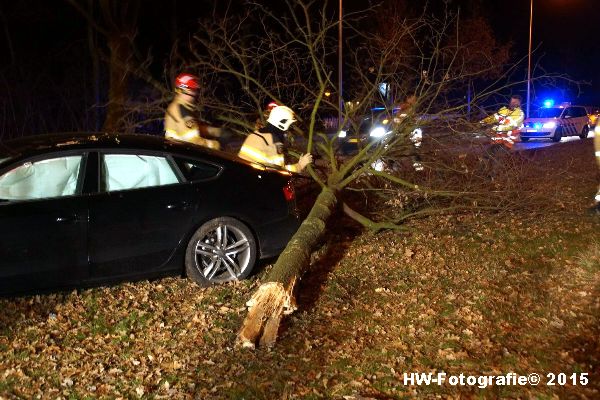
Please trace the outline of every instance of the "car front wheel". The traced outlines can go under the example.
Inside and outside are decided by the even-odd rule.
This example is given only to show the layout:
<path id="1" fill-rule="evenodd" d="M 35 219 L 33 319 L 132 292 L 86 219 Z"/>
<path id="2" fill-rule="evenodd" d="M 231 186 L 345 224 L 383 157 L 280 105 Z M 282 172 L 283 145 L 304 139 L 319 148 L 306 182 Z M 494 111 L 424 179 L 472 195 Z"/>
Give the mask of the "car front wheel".
<path id="1" fill-rule="evenodd" d="M 256 241 L 250 229 L 243 223 L 235 219 L 227 217 L 212 219 L 205 223 L 194 233 L 187 246 L 185 261 L 186 272 L 187 276 L 202 286 L 242 279 L 249 275 L 256 261 L 257 250 Z"/>
<path id="2" fill-rule="evenodd" d="M 582 139 L 586 139 L 588 135 L 589 131 L 589 129 L 587 125 L 585 125 L 582 129 L 582 130 L 579 136 Z"/>
<path id="3" fill-rule="evenodd" d="M 552 139 L 553 142 L 560 142 L 562 137 L 562 131 L 561 127 L 557 127 L 553 136 Z"/>

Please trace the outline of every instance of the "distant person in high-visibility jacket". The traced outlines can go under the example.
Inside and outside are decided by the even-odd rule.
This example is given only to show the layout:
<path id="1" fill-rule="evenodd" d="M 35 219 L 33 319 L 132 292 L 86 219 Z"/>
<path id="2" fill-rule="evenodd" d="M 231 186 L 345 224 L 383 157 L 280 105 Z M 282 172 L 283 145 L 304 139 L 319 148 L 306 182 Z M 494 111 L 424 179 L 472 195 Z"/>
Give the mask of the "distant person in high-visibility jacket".
<path id="1" fill-rule="evenodd" d="M 201 136 L 201 131 L 207 131 L 211 128 L 200 124 L 195 112 L 194 103 L 197 97 L 200 86 L 198 78 L 190 74 L 185 73 L 178 75 L 175 81 L 175 88 L 176 96 L 167 108 L 164 120 L 165 138 L 189 142 L 213 149 L 220 149 L 220 144 L 218 141 L 205 138 Z"/>
<path id="2" fill-rule="evenodd" d="M 285 137 L 286 133 L 292 124 L 296 121 L 294 113 L 289 107 L 283 106 L 276 106 L 270 111 L 266 126 L 248 135 L 243 144 L 239 152 L 239 156 L 244 159 L 264 164 L 269 164 L 281 167 L 291 172 L 300 172 L 314 160 L 311 154 L 303 154 L 295 164 L 285 164 Z"/>
<path id="3" fill-rule="evenodd" d="M 493 124 L 492 144 L 501 145 L 510 150 L 518 138 L 518 130 L 522 127 L 525 116 L 523 111 L 521 108 L 521 97 L 518 95 L 513 95 L 510 100 L 508 107 L 503 107 L 494 114 L 487 117 L 481 121 L 481 123 L 488 124 Z"/>

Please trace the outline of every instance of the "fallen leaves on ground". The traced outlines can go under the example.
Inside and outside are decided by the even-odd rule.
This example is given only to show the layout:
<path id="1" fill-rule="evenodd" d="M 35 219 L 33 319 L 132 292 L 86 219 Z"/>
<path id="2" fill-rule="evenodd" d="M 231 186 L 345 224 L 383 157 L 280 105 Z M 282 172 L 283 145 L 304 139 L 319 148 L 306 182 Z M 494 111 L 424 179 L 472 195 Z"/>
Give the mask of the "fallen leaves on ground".
<path id="1" fill-rule="evenodd" d="M 576 181 L 559 177 L 547 188 L 564 192 L 562 202 L 573 207 L 544 214 L 468 214 L 432 217 L 410 223 L 413 233 L 354 234 L 341 223 L 299 286 L 299 311 L 286 319 L 275 349 L 251 351 L 234 348 L 235 336 L 246 311 L 244 306 L 263 274 L 246 281 L 203 289 L 181 277 L 54 294 L 0 300 L 0 398 L 15 398 L 294 399 L 328 398 L 343 399 L 459 398 L 600 398 L 600 240 L 598 219 L 584 215 L 583 191 L 593 192 L 593 188 L 581 188 Z M 472 386 L 403 385 L 404 372 L 443 372 L 451 374 L 479 375 L 545 373 L 589 373 L 589 385 L 494 386 L 483 389 Z"/>

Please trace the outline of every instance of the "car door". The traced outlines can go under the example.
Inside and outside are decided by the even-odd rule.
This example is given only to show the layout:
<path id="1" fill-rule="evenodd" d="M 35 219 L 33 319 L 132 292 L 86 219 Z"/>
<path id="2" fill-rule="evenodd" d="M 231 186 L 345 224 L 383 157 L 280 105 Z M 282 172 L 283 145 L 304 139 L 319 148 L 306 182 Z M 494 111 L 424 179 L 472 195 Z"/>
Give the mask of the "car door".
<path id="1" fill-rule="evenodd" d="M 25 160 L 4 168 L 0 174 L 0 293 L 10 293 L 78 284 L 87 274 L 87 255 L 86 246 L 87 224 L 87 201 L 81 191 L 86 156 L 80 152 L 60 155 L 51 155 Z"/>
<path id="2" fill-rule="evenodd" d="M 578 134 L 577 127 L 577 107 L 568 107 L 564 112 L 563 116 L 563 120 L 564 120 L 562 125 L 563 129 L 563 136 L 573 136 Z"/>
<path id="3" fill-rule="evenodd" d="M 587 126 L 589 121 L 589 118 L 586 109 L 583 107 L 575 107 L 575 116 L 574 123 L 575 121 L 576 134 L 581 134 Z"/>
<path id="4" fill-rule="evenodd" d="M 194 210 L 190 202 L 191 185 L 184 183 L 179 171 L 170 157 L 142 152 L 117 153 L 113 152 L 101 152 L 98 157 L 99 165 L 100 186 L 97 193 L 90 197 L 89 238 L 90 278 L 94 280 L 102 280 L 129 276 L 151 274 L 179 267 L 168 264 L 174 252 L 190 229 L 191 217 Z"/>

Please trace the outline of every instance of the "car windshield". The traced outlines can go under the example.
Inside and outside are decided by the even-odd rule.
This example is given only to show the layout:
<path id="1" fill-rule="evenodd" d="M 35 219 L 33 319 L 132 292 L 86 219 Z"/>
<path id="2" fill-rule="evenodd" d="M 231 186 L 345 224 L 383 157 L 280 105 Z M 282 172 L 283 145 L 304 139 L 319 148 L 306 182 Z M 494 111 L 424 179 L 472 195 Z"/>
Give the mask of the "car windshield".
<path id="1" fill-rule="evenodd" d="M 563 110 L 563 108 L 542 108 L 532 113 L 531 118 L 559 118 Z"/>

